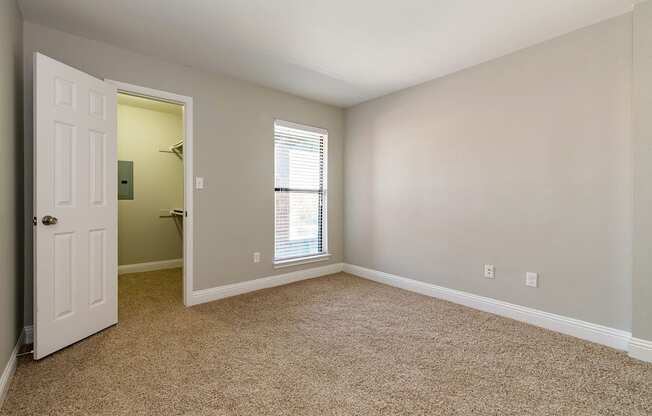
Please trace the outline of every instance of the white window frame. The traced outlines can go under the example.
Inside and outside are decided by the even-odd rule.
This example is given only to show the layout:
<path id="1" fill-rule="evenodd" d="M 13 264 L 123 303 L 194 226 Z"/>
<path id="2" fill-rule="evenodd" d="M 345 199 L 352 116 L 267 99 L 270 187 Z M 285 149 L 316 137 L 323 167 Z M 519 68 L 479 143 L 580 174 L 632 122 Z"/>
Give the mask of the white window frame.
<path id="1" fill-rule="evenodd" d="M 274 173 L 273 177 L 274 185 L 274 199 L 275 203 L 274 210 L 274 232 L 273 263 L 275 268 L 290 267 L 292 266 L 328 260 L 331 256 L 329 251 L 328 224 L 328 178 L 329 174 L 328 163 L 329 154 L 328 147 L 328 130 L 321 128 L 302 124 L 279 119 L 275 119 L 273 125 L 274 131 L 274 155 L 276 155 L 276 125 L 284 127 L 312 132 L 325 136 L 325 154 L 323 162 L 326 167 L 324 182 L 326 184 L 323 190 L 324 201 L 323 202 L 322 225 L 322 242 L 323 252 L 289 259 L 276 259 L 276 191 L 276 160 L 274 164 Z"/>

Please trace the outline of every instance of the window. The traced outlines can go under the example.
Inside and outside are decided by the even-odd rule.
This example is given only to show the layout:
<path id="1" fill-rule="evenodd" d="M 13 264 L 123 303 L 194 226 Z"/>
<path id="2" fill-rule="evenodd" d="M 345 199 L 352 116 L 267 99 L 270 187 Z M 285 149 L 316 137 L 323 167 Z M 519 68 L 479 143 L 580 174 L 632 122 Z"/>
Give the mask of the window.
<path id="1" fill-rule="evenodd" d="M 274 262 L 280 263 L 327 254 L 327 130 L 277 120 L 274 125 L 275 141 L 275 248 Z"/>

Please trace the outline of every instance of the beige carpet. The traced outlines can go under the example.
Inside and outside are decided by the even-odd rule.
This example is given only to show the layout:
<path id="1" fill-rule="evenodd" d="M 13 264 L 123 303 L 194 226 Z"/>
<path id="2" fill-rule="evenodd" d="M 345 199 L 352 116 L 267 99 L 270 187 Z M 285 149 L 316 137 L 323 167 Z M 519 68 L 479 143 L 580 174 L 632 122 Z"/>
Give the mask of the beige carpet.
<path id="1" fill-rule="evenodd" d="M 652 365 L 640 363 L 617 351 L 499 317 L 342 274 L 307 281 L 189 308 L 182 307 L 180 270 L 125 275 L 119 279 L 120 324 L 38 362 L 22 357 L 1 415 L 588 415 L 652 415 Z"/>

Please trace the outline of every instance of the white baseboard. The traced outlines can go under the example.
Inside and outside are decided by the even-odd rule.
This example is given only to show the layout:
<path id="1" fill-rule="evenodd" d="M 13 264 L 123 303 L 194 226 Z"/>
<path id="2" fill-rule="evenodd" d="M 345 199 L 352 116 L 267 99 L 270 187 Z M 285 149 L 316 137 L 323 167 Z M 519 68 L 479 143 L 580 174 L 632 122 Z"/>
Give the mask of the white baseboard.
<path id="1" fill-rule="evenodd" d="M 174 259 L 170 260 L 167 260 L 125 265 L 118 265 L 118 274 L 120 275 L 130 273 L 145 272 L 149 271 L 162 270 L 168 269 L 179 268 L 183 266 L 183 259 Z"/>
<path id="2" fill-rule="evenodd" d="M 625 351 L 629 348 L 631 333 L 597 324 L 591 323 L 493 299 L 431 284 L 349 264 L 344 264 L 343 271 L 357 276 L 424 295 L 445 300 L 490 313 L 520 321 L 582 339 Z M 648 349 L 648 355 L 652 349 Z"/>
<path id="3" fill-rule="evenodd" d="M 2 373 L 0 377 L 0 409 L 1 409 L 8 392 L 14 373 L 15 374 L 17 362 L 17 356 L 19 352 L 20 347 L 24 344 L 24 332 L 21 332 L 17 342 Z"/>
<path id="4" fill-rule="evenodd" d="M 650 341 L 632 337 L 629 343 L 629 356 L 638 359 L 642 361 L 652 362 L 652 341 Z"/>
<path id="5" fill-rule="evenodd" d="M 337 263 L 324 266 L 306 269 L 257 279 L 240 283 L 231 284 L 208 289 L 193 291 L 191 295 L 191 305 L 195 305 L 225 298 L 263 289 L 287 284 L 299 281 L 341 272 L 343 268 L 343 263 Z"/>
<path id="6" fill-rule="evenodd" d="M 24 327 L 24 344 L 29 344 L 33 343 L 33 326 L 31 325 Z"/>

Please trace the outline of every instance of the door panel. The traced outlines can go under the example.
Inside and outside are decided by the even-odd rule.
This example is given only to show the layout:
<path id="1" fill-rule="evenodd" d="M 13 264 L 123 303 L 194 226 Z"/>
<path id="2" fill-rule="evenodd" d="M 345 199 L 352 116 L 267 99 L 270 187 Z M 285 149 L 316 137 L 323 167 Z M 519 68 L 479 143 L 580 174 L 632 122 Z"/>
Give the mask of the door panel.
<path id="1" fill-rule="evenodd" d="M 106 261 L 106 230 L 91 230 L 89 233 L 90 247 L 89 254 L 90 269 L 89 280 L 90 289 L 89 298 L 90 306 L 93 307 L 103 304 L 106 299 L 106 295 L 105 291 L 106 281 L 105 265 Z"/>
<path id="2" fill-rule="evenodd" d="M 53 284 L 54 320 L 60 320 L 69 317 L 74 313 L 74 301 L 73 297 L 74 291 L 74 276 L 75 272 L 74 268 L 75 246 L 75 233 L 69 232 L 64 233 L 58 233 L 53 235 L 54 257 Z"/>
<path id="3" fill-rule="evenodd" d="M 106 183 L 107 179 L 106 174 L 106 166 L 105 162 L 106 154 L 106 134 L 104 133 L 91 130 L 89 133 L 90 139 L 90 150 L 89 154 L 90 166 L 90 181 L 91 185 L 90 194 L 90 203 L 95 206 L 101 206 L 105 205 Z"/>
<path id="4" fill-rule="evenodd" d="M 36 360 L 117 323 L 117 214 L 116 87 L 41 54 L 35 53 L 34 101 L 35 201 L 35 312 L 34 347 Z M 53 216 L 56 220 L 45 221 L 46 216 Z"/>

